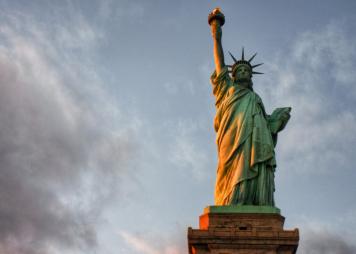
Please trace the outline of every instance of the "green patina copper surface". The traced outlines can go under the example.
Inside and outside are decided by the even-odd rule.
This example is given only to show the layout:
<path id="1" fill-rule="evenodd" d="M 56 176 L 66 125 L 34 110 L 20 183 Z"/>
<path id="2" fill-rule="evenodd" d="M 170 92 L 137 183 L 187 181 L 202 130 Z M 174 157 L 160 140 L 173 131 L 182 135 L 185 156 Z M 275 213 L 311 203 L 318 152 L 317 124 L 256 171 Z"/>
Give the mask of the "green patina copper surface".
<path id="1" fill-rule="evenodd" d="M 245 59 L 243 50 L 239 61 L 230 53 L 235 64 L 225 66 L 223 50 L 221 42 L 222 32 L 222 26 L 225 21 L 224 16 L 219 9 L 215 9 L 209 16 L 209 23 L 211 27 L 214 44 L 214 52 L 215 70 L 211 77 L 211 81 L 215 98 L 216 114 L 214 122 L 218 154 L 218 163 L 215 194 L 215 205 L 234 205 L 274 207 L 274 193 L 275 189 L 274 176 L 276 166 L 275 153 L 274 149 L 277 142 L 277 134 L 284 129 L 290 117 L 291 107 L 278 108 L 270 115 L 266 113 L 262 100 L 253 89 L 252 74 L 263 74 L 252 69 L 262 64 L 251 65 L 255 53 L 249 60 Z M 260 211 L 265 211 L 262 207 Z"/>
<path id="2" fill-rule="evenodd" d="M 204 209 L 204 214 L 207 213 L 255 213 L 274 214 L 280 214 L 280 209 L 276 207 L 272 206 L 262 206 L 242 205 L 229 205 L 227 206 L 209 206 Z"/>

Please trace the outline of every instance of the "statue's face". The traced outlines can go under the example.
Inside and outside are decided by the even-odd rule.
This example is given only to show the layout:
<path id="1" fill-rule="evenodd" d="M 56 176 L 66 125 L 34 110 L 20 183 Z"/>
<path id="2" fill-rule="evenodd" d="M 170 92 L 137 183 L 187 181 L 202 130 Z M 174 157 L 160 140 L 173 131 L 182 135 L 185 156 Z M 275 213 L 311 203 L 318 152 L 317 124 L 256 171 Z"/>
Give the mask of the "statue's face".
<path id="1" fill-rule="evenodd" d="M 235 73 L 235 77 L 236 81 L 250 81 L 252 76 L 251 69 L 246 65 L 241 65 L 237 67 Z"/>

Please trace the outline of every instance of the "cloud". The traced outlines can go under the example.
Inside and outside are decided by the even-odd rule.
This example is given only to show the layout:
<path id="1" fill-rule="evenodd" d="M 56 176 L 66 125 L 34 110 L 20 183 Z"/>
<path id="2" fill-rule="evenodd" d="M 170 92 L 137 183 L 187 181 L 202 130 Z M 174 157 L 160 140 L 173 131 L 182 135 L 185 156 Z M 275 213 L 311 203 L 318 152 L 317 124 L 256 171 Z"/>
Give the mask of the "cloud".
<path id="1" fill-rule="evenodd" d="M 135 2 L 125 0 L 118 2 L 120 3 L 110 0 L 102 0 L 98 5 L 98 15 L 100 19 L 107 20 L 110 16 L 110 20 L 114 19 L 119 19 L 120 23 L 125 21 L 134 22 L 142 22 L 143 18 L 146 14 L 147 10 L 145 8 L 145 3 L 141 1 Z"/>
<path id="2" fill-rule="evenodd" d="M 356 253 L 356 246 L 354 242 L 355 227 L 356 223 L 355 210 L 351 208 L 343 210 L 342 215 L 338 214 L 330 216 L 325 216 L 325 213 L 320 214 L 320 216 L 316 217 L 300 213 L 295 216 L 289 217 L 289 225 L 297 225 L 300 233 L 300 239 L 297 253 L 305 254 L 334 253 L 349 254 Z M 293 220 L 292 224 L 290 220 Z"/>
<path id="3" fill-rule="evenodd" d="M 348 28 L 345 22 L 332 22 L 320 31 L 308 31 L 298 36 L 289 52 L 282 52 L 268 67 L 266 79 L 268 84 L 261 86 L 256 85 L 256 89 L 260 92 L 268 108 L 284 106 L 292 106 L 292 117 L 286 131 L 288 135 L 283 136 L 283 140 L 278 146 L 282 154 L 281 158 L 286 158 L 289 166 L 297 172 L 308 172 L 318 174 L 328 172 L 337 168 L 344 170 L 349 170 L 353 157 L 353 149 L 356 139 L 353 133 L 356 126 L 356 116 L 353 109 L 356 104 L 354 97 L 356 93 L 354 82 L 356 78 L 354 70 L 356 63 L 356 47 L 353 42 L 355 38 L 353 34 L 348 33 L 348 29 L 354 29 L 355 27 Z"/>
<path id="4" fill-rule="evenodd" d="M 300 64 L 307 63 L 308 68 L 312 71 L 318 72 L 321 70 L 325 71 L 338 85 L 349 85 L 355 80 L 356 76 L 355 72 L 353 71 L 355 63 L 354 61 L 356 56 L 356 46 L 349 43 L 353 38 L 348 36 L 348 31 L 344 27 L 348 25 L 346 21 L 334 21 L 327 25 L 321 32 L 307 31 L 300 35 L 294 47 L 293 56 Z M 356 88 L 350 86 L 349 88 L 354 89 Z"/>
<path id="5" fill-rule="evenodd" d="M 130 248 L 138 253 L 147 254 L 175 254 L 182 253 L 186 251 L 188 251 L 181 246 L 181 248 L 177 245 L 170 243 L 167 242 L 167 239 L 160 237 L 160 242 L 158 245 L 156 240 L 150 239 L 146 239 L 149 237 L 145 237 L 141 235 L 129 233 L 130 232 L 121 231 L 120 236 L 124 239 L 126 243 Z"/>
<path id="6" fill-rule="evenodd" d="M 356 253 L 356 245 L 353 244 L 352 240 L 346 240 L 344 236 L 339 235 L 336 233 L 332 233 L 326 230 L 317 230 L 309 230 L 303 233 L 301 243 L 298 250 L 298 253 L 305 254 L 332 254 L 336 253 L 341 254 L 349 254 Z"/>
<path id="7" fill-rule="evenodd" d="M 0 29 L 0 166 L 0 252 L 6 254 L 33 254 L 60 253 L 94 252 L 98 244 L 95 227 L 99 220 L 100 211 L 111 192 L 117 191 L 118 182 L 133 151 L 134 131 L 128 122 L 115 125 L 111 121 L 122 118 L 116 104 L 101 87 L 102 81 L 91 64 L 91 52 L 100 34 L 78 13 L 67 21 L 57 20 L 55 28 L 47 26 L 30 16 L 10 12 L 2 18 Z"/>
<path id="8" fill-rule="evenodd" d="M 192 173 L 191 175 L 196 179 L 201 180 L 206 176 L 206 168 L 208 168 L 209 160 L 206 151 L 202 148 L 197 147 L 198 142 L 197 141 L 198 132 L 203 130 L 198 122 L 194 121 L 183 120 L 179 120 L 173 124 L 175 125 L 167 127 L 169 133 L 173 138 L 171 139 L 172 141 L 169 146 L 169 160 L 175 165 L 179 168 L 183 169 L 187 169 L 187 172 Z"/>
<path id="9" fill-rule="evenodd" d="M 147 254 L 159 254 L 159 251 L 154 248 L 147 242 L 143 239 L 133 235 L 126 232 L 121 232 L 120 234 L 129 245 L 134 249 L 142 253 Z"/>

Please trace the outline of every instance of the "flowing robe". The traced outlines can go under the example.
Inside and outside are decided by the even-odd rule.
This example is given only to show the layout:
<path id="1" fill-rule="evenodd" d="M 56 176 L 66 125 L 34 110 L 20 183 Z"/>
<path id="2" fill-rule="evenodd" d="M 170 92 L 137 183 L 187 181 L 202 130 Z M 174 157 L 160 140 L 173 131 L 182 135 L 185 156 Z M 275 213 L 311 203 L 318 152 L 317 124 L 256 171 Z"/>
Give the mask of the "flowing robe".
<path id="1" fill-rule="evenodd" d="M 232 204 L 255 205 L 265 205 L 274 206 L 274 172 L 276 167 L 274 149 L 276 133 L 271 133 L 268 120 L 269 116 L 265 112 L 261 98 L 254 92 L 250 89 L 240 86 L 233 82 L 229 75 L 226 66 L 218 76 L 215 71 L 210 78 L 213 86 L 213 93 L 216 99 L 216 114 L 214 122 L 215 131 L 217 132 L 216 140 L 218 149 L 218 163 L 215 194 L 215 201 L 216 205 L 228 205 Z"/>

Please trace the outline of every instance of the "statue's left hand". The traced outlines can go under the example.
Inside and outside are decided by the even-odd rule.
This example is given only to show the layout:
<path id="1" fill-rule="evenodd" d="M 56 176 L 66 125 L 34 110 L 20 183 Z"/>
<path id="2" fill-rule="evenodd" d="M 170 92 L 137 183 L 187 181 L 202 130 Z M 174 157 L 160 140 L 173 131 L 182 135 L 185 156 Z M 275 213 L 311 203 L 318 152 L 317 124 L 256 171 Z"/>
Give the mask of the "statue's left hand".
<path id="1" fill-rule="evenodd" d="M 286 107 L 284 108 L 279 108 L 275 109 L 271 116 L 270 116 L 268 121 L 272 133 L 276 133 L 275 134 L 284 129 L 290 118 L 291 107 Z"/>
<path id="2" fill-rule="evenodd" d="M 287 122 L 290 118 L 290 114 L 291 108 L 286 108 L 286 110 L 285 110 L 281 113 L 280 118 L 282 122 Z"/>

